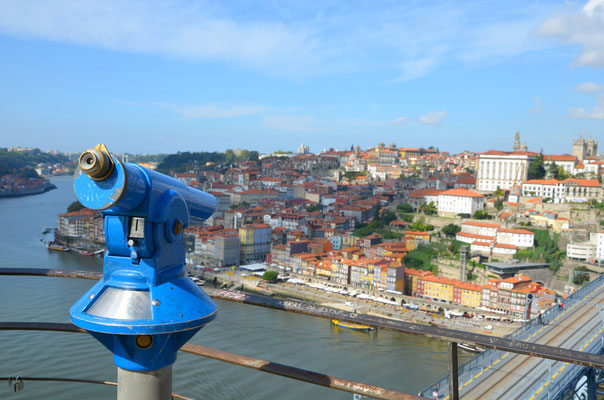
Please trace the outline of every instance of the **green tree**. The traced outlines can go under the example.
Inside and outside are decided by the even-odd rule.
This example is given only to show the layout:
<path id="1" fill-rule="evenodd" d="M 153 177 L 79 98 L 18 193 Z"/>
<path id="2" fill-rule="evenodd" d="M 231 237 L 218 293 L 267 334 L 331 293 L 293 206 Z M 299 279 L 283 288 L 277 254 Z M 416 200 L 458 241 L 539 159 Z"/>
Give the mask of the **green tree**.
<path id="1" fill-rule="evenodd" d="M 248 160 L 251 161 L 258 161 L 259 159 L 259 152 L 254 150 L 249 152 L 249 156 Z"/>
<path id="2" fill-rule="evenodd" d="M 74 201 L 68 206 L 67 211 L 67 212 L 71 212 L 78 211 L 84 208 L 84 206 L 78 201 Z"/>
<path id="3" fill-rule="evenodd" d="M 543 179 L 545 175 L 546 171 L 544 167 L 544 160 L 542 154 L 538 154 L 530 166 L 528 172 L 528 179 Z"/>
<path id="4" fill-rule="evenodd" d="M 442 232 L 448 236 L 454 236 L 461 231 L 461 227 L 457 225 L 452 223 L 445 226 L 441 229 Z"/>
<path id="5" fill-rule="evenodd" d="M 478 210 L 474 213 L 473 218 L 476 219 L 482 220 L 485 219 L 490 219 L 494 218 L 487 212 L 482 210 Z"/>
<path id="6" fill-rule="evenodd" d="M 580 273 L 575 273 L 572 280 L 575 285 L 582 285 L 587 282 L 589 282 L 589 276 L 588 274 L 583 272 L 578 272 Z"/>
<path id="7" fill-rule="evenodd" d="M 560 178 L 560 167 L 554 162 L 553 162 L 549 164 L 547 169 L 547 173 L 551 178 L 559 180 Z"/>
<path id="8" fill-rule="evenodd" d="M 434 215 L 437 213 L 437 209 L 433 201 L 429 203 L 425 203 L 423 204 L 419 207 L 419 211 L 424 213 L 427 215 Z"/>
<path id="9" fill-rule="evenodd" d="M 278 277 L 278 273 L 275 271 L 270 270 L 268 271 L 267 271 L 263 274 L 262 279 L 269 282 L 273 282 L 277 280 Z"/>
<path id="10" fill-rule="evenodd" d="M 397 206 L 397 210 L 403 213 L 409 213 L 413 212 L 413 208 L 410 204 L 404 203 L 402 203 Z"/>

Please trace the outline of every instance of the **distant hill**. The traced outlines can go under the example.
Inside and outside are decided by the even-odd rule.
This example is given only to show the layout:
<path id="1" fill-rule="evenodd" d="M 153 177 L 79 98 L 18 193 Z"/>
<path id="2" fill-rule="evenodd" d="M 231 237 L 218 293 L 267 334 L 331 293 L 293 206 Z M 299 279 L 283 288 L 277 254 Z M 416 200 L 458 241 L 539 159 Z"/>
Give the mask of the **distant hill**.
<path id="1" fill-rule="evenodd" d="M 9 151 L 5 148 L 0 148 L 0 176 L 8 174 L 16 173 L 25 169 L 32 169 L 40 163 L 49 164 L 62 164 L 68 161 L 68 159 L 65 155 L 61 154 L 56 155 L 44 152 L 38 149 L 19 151 Z"/>
<path id="2" fill-rule="evenodd" d="M 259 156 L 259 152 L 244 150 L 238 151 L 238 156 L 234 151 L 230 149 L 223 153 L 219 152 L 179 152 L 165 157 L 157 167 L 157 171 L 164 173 L 169 173 L 170 171 L 179 172 L 184 172 L 191 169 L 197 168 L 202 169 L 213 168 L 213 166 L 207 166 L 206 163 L 219 164 L 229 164 L 234 162 L 249 161 L 257 161 Z"/>

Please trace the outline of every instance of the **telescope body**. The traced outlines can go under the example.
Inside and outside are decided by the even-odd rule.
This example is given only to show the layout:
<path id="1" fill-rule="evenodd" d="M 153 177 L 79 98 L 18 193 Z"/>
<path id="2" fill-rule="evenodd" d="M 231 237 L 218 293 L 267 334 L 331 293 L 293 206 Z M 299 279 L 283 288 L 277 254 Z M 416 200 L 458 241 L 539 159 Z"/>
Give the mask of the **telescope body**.
<path id="1" fill-rule="evenodd" d="M 71 307 L 70 316 L 73 323 L 89 332 L 114 353 L 114 360 L 118 367 L 134 371 L 148 371 L 163 368 L 174 363 L 178 349 L 206 324 L 216 318 L 217 306 L 186 274 L 183 232 L 190 224 L 208 219 L 216 209 L 216 200 L 214 196 L 190 187 L 175 179 L 135 164 L 122 163 L 110 154 L 102 144 L 82 153 L 74 178 L 74 192 L 81 204 L 88 208 L 102 211 L 107 251 L 104 257 L 103 278 Z"/>

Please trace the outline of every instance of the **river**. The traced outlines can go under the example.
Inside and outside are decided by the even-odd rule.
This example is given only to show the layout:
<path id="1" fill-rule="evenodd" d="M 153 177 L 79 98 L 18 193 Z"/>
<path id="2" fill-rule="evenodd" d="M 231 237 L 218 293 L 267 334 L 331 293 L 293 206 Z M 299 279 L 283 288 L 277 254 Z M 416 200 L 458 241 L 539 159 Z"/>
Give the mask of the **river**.
<path id="1" fill-rule="evenodd" d="M 445 342 L 386 331 L 362 333 L 332 327 L 329 320 L 218 300 L 218 317 L 193 338 L 192 342 L 223 350 L 260 358 L 375 385 L 415 393 L 446 373 L 447 348 Z M 102 271 L 102 258 L 50 251 L 40 241 L 43 229 L 56 226 L 57 217 L 75 199 L 71 185 L 72 177 L 56 177 L 51 180 L 58 188 L 40 195 L 0 200 L 0 266 L 5 267 L 57 268 Z M 0 376 L 37 376 L 116 380 L 116 370 L 110 352 L 88 335 L 64 333 L 2 331 L 0 335 Z M 353 395 L 187 354 L 181 353 L 174 367 L 174 392 L 198 399 L 351 399 Z M 94 283 L 88 280 L 30 277 L 0 277 L 0 321 L 69 322 L 69 307 Z M 115 387 L 73 383 L 26 382 L 23 392 L 10 393 L 6 384 L 0 382 L 0 399 L 115 399 Z"/>

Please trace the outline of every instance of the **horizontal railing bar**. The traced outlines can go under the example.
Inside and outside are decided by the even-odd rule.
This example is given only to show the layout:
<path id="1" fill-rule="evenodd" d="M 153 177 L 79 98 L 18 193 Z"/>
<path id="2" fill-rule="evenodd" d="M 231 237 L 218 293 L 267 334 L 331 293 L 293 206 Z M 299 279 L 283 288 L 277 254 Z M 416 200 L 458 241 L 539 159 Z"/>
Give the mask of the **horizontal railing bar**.
<path id="1" fill-rule="evenodd" d="M 335 319 L 411 334 L 425 336 L 453 342 L 463 342 L 488 348 L 530 356 L 538 357 L 596 368 L 604 369 L 604 355 L 593 354 L 506 338 L 490 336 L 429 325 L 425 325 L 338 310 L 294 300 L 283 300 L 231 291 L 206 288 L 206 293 L 214 298 L 287 311 L 331 319 Z M 84 271 L 77 271 L 50 269 L 38 269 L 0 268 L 0 275 L 18 275 L 64 277 L 92 279 L 100 279 L 101 274 Z"/>
<path id="2" fill-rule="evenodd" d="M 391 400 L 416 400 L 421 398 L 413 395 L 336 377 L 290 366 L 228 352 L 190 343 L 186 343 L 181 350 L 185 352 L 261 371 L 334 389 L 362 395 L 378 399 Z M 78 333 L 86 333 L 88 332 L 70 323 L 17 322 L 0 322 L 0 331 L 11 330 L 47 331 Z"/>
<path id="3" fill-rule="evenodd" d="M 117 382 L 108 381 L 100 380 L 87 379 L 75 378 L 51 377 L 36 377 L 20 376 L 16 376 L 4 377 L 0 376 L 0 381 L 14 381 L 17 377 L 21 379 L 23 382 L 27 381 L 58 382 L 63 382 L 84 383 L 104 385 L 113 386 L 117 386 Z M 187 400 L 194 400 L 194 399 L 173 393 L 172 392 L 172 397 L 176 399 Z"/>

